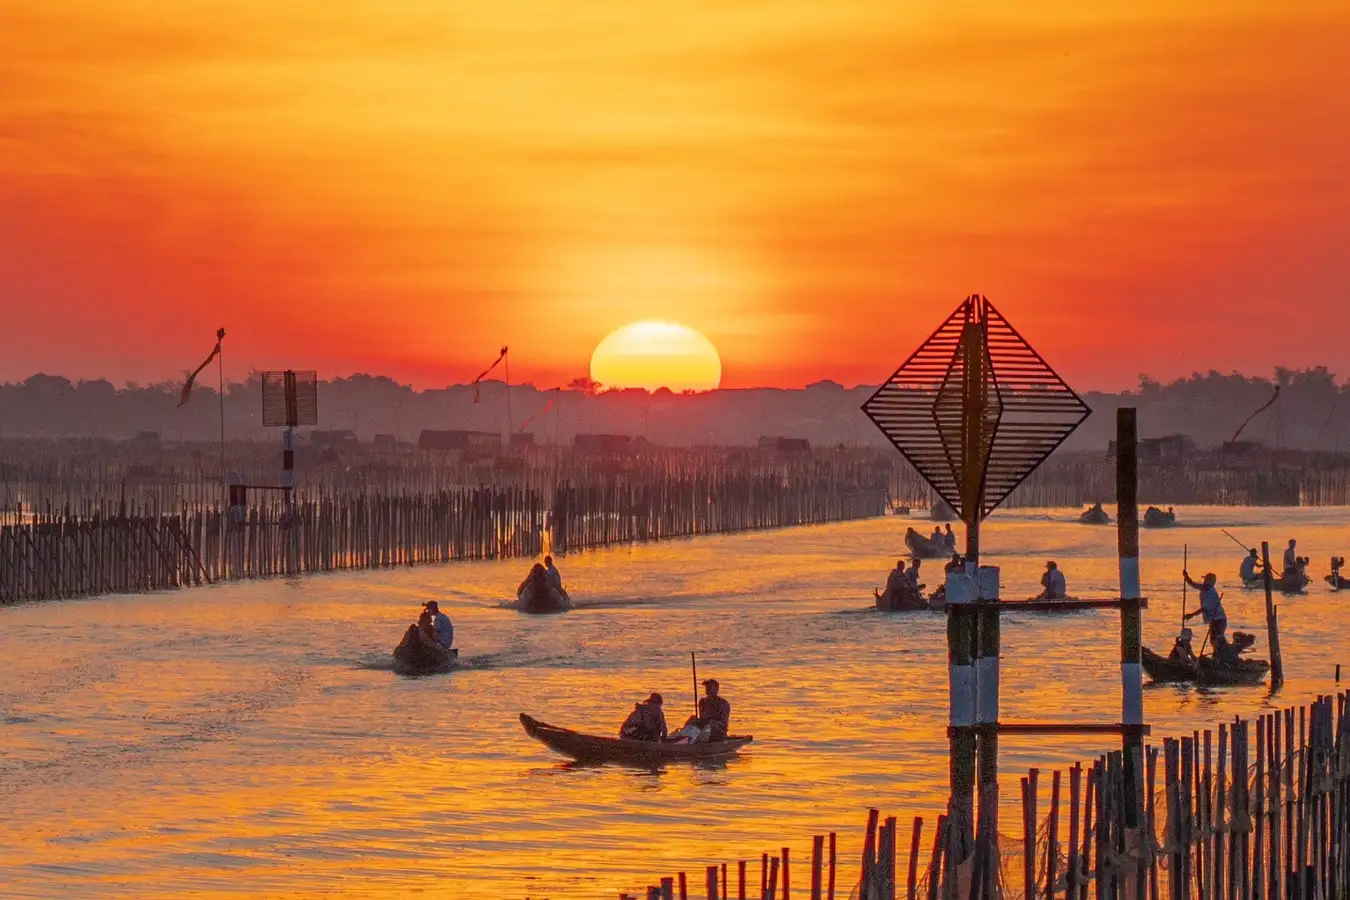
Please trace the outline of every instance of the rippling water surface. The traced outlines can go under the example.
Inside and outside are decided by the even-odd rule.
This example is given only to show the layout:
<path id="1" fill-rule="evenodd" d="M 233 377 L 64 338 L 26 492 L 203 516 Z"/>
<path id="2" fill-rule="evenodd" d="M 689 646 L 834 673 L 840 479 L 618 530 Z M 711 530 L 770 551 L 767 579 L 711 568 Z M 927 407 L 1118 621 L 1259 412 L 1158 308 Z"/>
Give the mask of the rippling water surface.
<path id="1" fill-rule="evenodd" d="M 875 613 L 870 598 L 900 548 L 905 520 L 888 518 L 844 525 L 696 539 L 566 557 L 559 565 L 580 608 L 562 616 L 529 617 L 497 607 L 523 575 L 523 563 L 468 563 L 218 586 L 179 592 L 0 609 L 0 884 L 5 897 L 164 897 L 199 896 L 543 898 L 613 897 L 660 874 L 791 845 L 805 852 L 811 835 L 837 829 L 849 860 L 869 804 L 902 816 L 939 811 L 947 781 L 945 619 L 937 615 Z M 1189 544 L 1193 573 L 1219 572 L 1232 627 L 1265 634 L 1262 596 L 1233 588 L 1240 551 L 1219 529 L 1227 527 L 1245 541 L 1298 539 L 1318 576 L 1308 595 L 1280 601 L 1288 683 L 1282 698 L 1267 700 L 1262 689 L 1145 689 L 1146 712 L 1159 737 L 1332 690 L 1334 665 L 1350 658 L 1339 597 L 1321 582 L 1329 556 L 1350 546 L 1350 510 L 1187 509 L 1184 527 L 1143 533 L 1146 643 L 1165 650 L 1177 628 L 1182 543 Z M 733 706 L 733 730 L 757 735 L 748 752 L 719 768 L 674 767 L 656 774 L 613 768 L 570 768 L 521 732 L 519 712 L 583 730 L 612 734 L 635 700 L 660 690 L 674 722 L 693 704 L 688 651 L 698 650 L 701 676 L 717 676 Z M 1003 618 L 1003 719 L 1119 720 L 1118 613 L 1086 612 L 1052 618 L 1017 613 Z M 1063 511 L 996 514 L 985 529 L 985 561 L 1002 566 L 1005 598 L 1033 595 L 1046 558 L 1059 559 L 1074 596 L 1116 595 L 1115 528 L 1081 526 Z M 389 671 L 389 652 L 426 598 L 452 615 L 465 667 L 447 675 L 409 680 Z M 1109 738 L 1003 738 L 1004 796 L 1012 798 L 1025 767 L 1070 762 L 1110 748 Z"/>

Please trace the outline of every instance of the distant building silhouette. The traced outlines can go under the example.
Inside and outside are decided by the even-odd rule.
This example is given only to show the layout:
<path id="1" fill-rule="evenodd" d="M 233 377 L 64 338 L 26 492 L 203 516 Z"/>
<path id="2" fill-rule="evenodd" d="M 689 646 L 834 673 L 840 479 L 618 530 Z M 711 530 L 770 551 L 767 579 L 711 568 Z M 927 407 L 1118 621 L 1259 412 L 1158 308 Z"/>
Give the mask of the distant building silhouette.
<path id="1" fill-rule="evenodd" d="M 497 451 L 501 449 L 501 434 L 491 432 L 456 430 L 424 430 L 419 434 L 418 449 L 447 451 L 454 450 L 488 450 Z"/>

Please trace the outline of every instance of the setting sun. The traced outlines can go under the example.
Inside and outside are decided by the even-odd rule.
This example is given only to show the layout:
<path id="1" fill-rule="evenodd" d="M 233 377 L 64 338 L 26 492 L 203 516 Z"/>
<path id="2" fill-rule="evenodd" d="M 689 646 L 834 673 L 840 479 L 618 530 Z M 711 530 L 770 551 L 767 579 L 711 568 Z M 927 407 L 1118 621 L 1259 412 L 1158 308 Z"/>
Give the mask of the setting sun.
<path id="1" fill-rule="evenodd" d="M 607 388 L 642 388 L 653 390 L 664 387 L 674 391 L 715 389 L 720 386 L 722 372 L 719 354 L 711 342 L 699 332 L 682 324 L 658 320 L 648 320 L 628 324 L 610 333 L 595 347 L 590 365 L 592 379 Z"/>

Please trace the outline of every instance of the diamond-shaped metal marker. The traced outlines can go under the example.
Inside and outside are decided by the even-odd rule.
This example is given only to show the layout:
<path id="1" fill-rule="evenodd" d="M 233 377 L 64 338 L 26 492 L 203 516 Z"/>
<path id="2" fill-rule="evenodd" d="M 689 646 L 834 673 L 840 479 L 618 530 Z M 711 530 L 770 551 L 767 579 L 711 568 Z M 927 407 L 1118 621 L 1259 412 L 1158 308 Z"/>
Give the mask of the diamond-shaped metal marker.
<path id="1" fill-rule="evenodd" d="M 985 297 L 969 296 L 862 407 L 866 414 L 966 524 L 982 520 L 1049 456 L 1088 416 L 1091 410 L 1009 323 Z"/>

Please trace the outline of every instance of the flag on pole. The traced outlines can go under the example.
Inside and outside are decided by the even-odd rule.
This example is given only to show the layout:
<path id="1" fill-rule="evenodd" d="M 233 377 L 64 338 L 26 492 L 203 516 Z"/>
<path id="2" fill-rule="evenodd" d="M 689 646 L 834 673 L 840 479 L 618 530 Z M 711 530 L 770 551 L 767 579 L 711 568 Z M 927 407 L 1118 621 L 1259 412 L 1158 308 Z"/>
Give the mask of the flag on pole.
<path id="1" fill-rule="evenodd" d="M 221 343 L 225 334 L 223 327 L 217 331 L 217 341 L 206 359 L 192 372 L 188 375 L 181 392 L 179 408 L 188 402 L 195 379 L 216 357 L 221 351 Z"/>
<path id="2" fill-rule="evenodd" d="M 480 403 L 479 388 L 479 382 L 486 376 L 504 359 L 508 351 L 508 347 L 504 346 L 500 348 L 499 355 L 496 360 L 473 381 L 474 393 L 473 403 Z"/>

